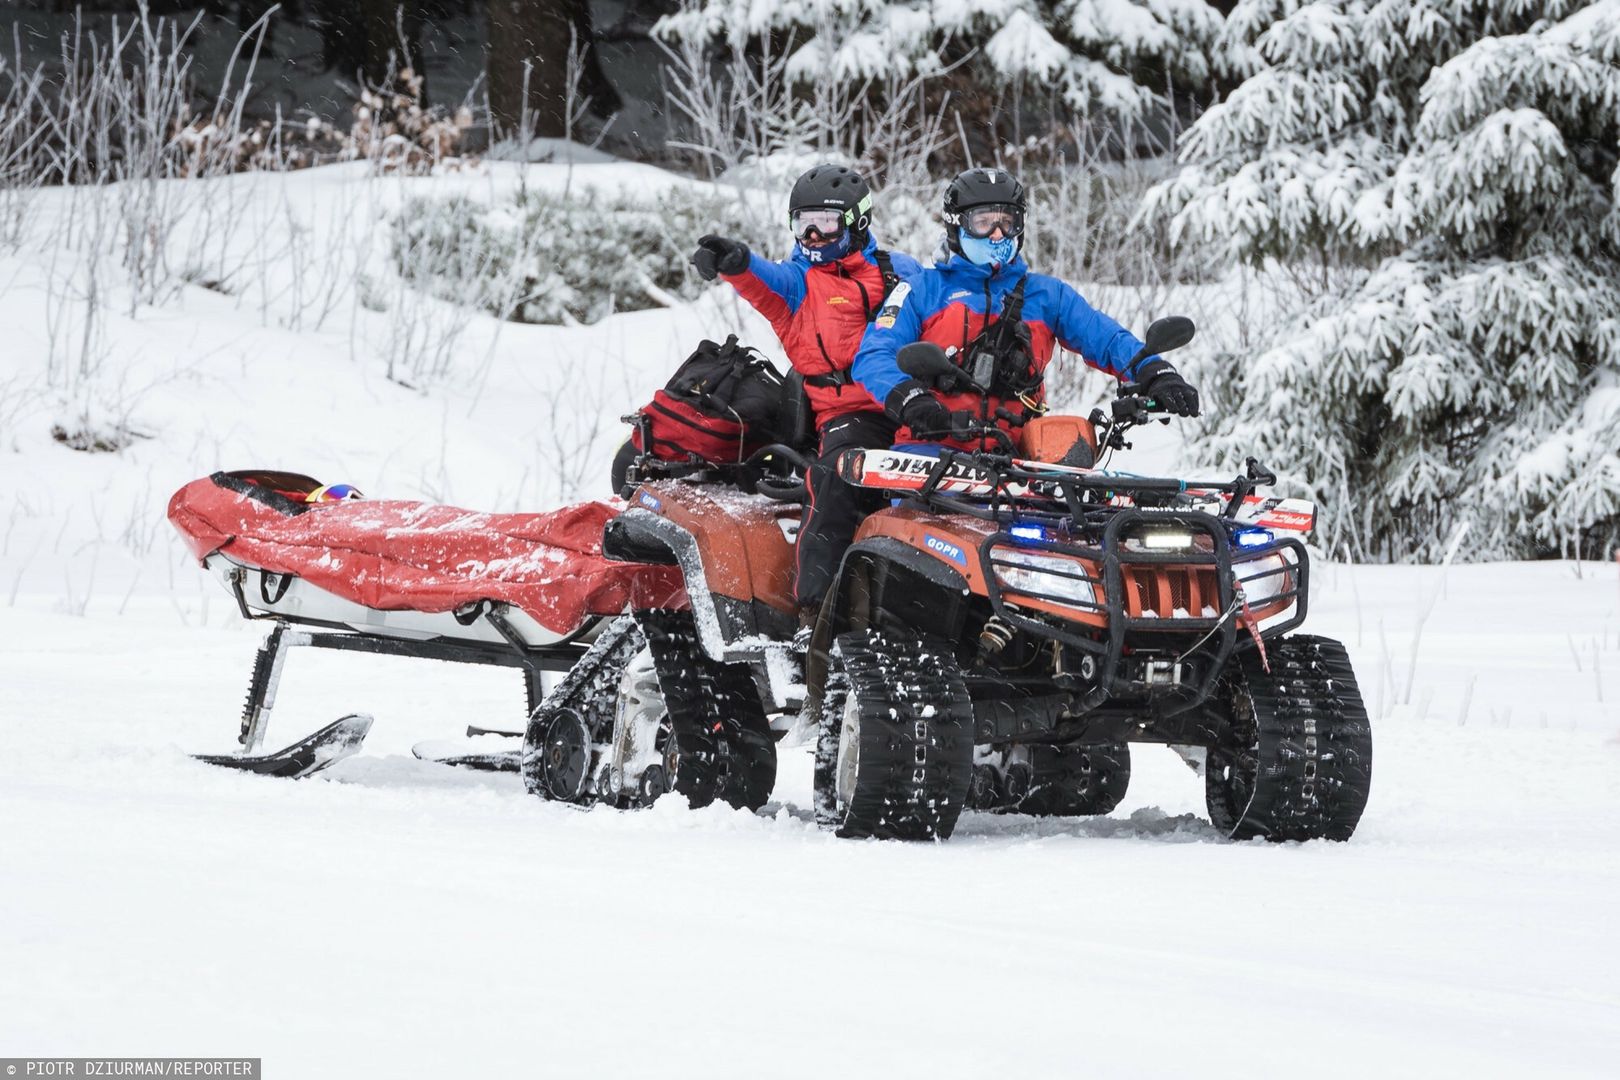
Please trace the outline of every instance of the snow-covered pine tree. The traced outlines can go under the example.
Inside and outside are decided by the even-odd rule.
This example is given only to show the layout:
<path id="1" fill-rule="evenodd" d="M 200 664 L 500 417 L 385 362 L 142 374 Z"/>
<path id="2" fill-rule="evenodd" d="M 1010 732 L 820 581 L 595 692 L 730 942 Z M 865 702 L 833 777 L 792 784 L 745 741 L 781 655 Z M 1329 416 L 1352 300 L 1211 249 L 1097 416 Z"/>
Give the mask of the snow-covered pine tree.
<path id="1" fill-rule="evenodd" d="M 1232 72 L 1218 46 L 1222 24 L 1220 13 L 1205 0 L 974 0 L 963 2 L 855 0 L 789 0 L 766 4 L 748 0 L 687 0 L 680 12 L 662 19 L 653 32 L 664 39 L 714 42 L 741 56 L 764 34 L 790 40 L 794 50 L 787 66 L 787 77 L 801 84 L 826 79 L 879 84 L 890 78 L 932 74 L 959 61 L 976 88 L 1020 94 L 1024 103 L 1046 100 L 1074 113 L 1114 121 L 1141 122 L 1172 92 L 1208 99 L 1219 77 Z M 1004 140 L 1015 134 L 1015 109 L 995 110 L 1008 124 L 995 135 Z"/>
<path id="2" fill-rule="evenodd" d="M 1243 0 L 1228 22 L 1237 47 L 1251 46 L 1263 66 L 1188 131 L 1180 175 L 1153 191 L 1148 212 L 1169 216 L 1173 236 L 1218 244 L 1266 272 L 1334 268 L 1345 286 L 1328 290 L 1281 326 L 1261 355 L 1214 364 L 1210 377 L 1214 411 L 1203 451 L 1211 461 L 1229 465 L 1252 452 L 1277 468 L 1291 487 L 1322 502 L 1318 539 L 1330 550 L 1371 558 L 1433 558 L 1462 525 L 1471 527 L 1465 551 L 1480 559 L 1605 552 L 1620 536 L 1620 78 L 1620 0 L 1316 0 Z"/>

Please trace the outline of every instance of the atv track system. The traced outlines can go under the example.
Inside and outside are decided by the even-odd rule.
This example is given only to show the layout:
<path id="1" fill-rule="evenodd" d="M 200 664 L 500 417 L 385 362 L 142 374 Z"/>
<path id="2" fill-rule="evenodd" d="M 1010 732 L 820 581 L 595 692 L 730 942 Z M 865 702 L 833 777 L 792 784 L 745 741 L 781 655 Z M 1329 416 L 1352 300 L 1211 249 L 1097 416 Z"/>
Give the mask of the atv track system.
<path id="1" fill-rule="evenodd" d="M 1372 748 L 1369 719 L 1344 647 L 1332 639 L 1302 634 L 1269 643 L 1269 673 L 1257 651 L 1246 652 L 1235 662 L 1223 688 L 1232 715 L 1228 739 L 1208 749 L 1205 770 L 1207 808 L 1214 826 L 1235 839 L 1265 838 L 1273 841 L 1351 838 L 1365 807 L 1370 787 Z"/>
<path id="2" fill-rule="evenodd" d="M 899 631 L 867 630 L 841 635 L 834 644 L 831 667 L 823 698 L 815 767 L 815 802 L 818 823 L 845 837 L 921 840 L 949 838 L 965 805 L 972 774 L 974 723 L 968 692 L 949 648 Z"/>
<path id="3" fill-rule="evenodd" d="M 1111 743 L 1091 745 L 1024 744 L 1008 747 L 978 747 L 968 805 L 970 809 L 1042 816 L 1093 816 L 1111 813 L 1127 792 L 1131 771 L 1129 744 Z"/>
<path id="4" fill-rule="evenodd" d="M 702 651 L 690 612 L 659 610 L 621 618 L 604 631 L 581 660 L 534 711 L 525 734 L 522 769 L 527 790 L 543 798 L 580 804 L 603 802 L 626 808 L 647 805 L 671 789 L 685 796 L 695 808 L 719 799 L 739 808 L 757 809 L 766 802 L 774 785 L 776 766 L 775 744 L 747 666 L 716 663 Z"/>

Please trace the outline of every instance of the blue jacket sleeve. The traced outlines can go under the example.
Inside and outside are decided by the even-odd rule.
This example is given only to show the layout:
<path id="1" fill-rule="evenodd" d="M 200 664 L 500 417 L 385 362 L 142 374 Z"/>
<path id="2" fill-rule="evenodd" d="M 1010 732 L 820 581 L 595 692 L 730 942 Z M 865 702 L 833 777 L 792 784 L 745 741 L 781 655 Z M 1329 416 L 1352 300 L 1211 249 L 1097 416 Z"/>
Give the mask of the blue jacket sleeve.
<path id="1" fill-rule="evenodd" d="M 889 296 L 875 321 L 866 329 L 852 365 L 852 375 L 879 404 L 885 404 L 889 395 L 896 386 L 910 378 L 899 369 L 896 358 L 899 348 L 920 339 L 922 326 L 915 280 L 901 282 Z M 892 325 L 884 325 L 892 318 Z"/>
<path id="2" fill-rule="evenodd" d="M 922 272 L 923 267 L 915 258 L 903 252 L 891 251 L 890 256 L 891 264 L 896 274 L 904 280 L 910 280 Z"/>
<path id="3" fill-rule="evenodd" d="M 1137 363 L 1131 362 L 1144 345 L 1141 341 L 1109 316 L 1096 310 L 1072 287 L 1056 279 L 1050 279 L 1056 288 L 1057 294 L 1055 333 L 1064 347 L 1078 354 L 1094 367 L 1111 373 L 1123 380 L 1132 380 L 1138 368 L 1157 357 L 1150 356 Z"/>
<path id="4" fill-rule="evenodd" d="M 743 274 L 726 277 L 740 288 L 740 279 L 751 276 L 768 291 L 785 304 L 788 314 L 795 313 L 803 302 L 807 293 L 804 268 L 791 261 L 774 262 L 752 252 L 749 257 L 749 266 Z M 756 298 L 748 294 L 748 290 L 741 290 L 752 303 Z"/>

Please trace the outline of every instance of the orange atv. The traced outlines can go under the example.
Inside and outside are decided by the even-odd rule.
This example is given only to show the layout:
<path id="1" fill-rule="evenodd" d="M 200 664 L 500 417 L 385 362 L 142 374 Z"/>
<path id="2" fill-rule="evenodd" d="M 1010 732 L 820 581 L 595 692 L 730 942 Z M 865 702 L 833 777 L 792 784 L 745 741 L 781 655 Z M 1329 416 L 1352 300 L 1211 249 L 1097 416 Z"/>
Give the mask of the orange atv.
<path id="1" fill-rule="evenodd" d="M 1230 482 L 1200 484 L 1113 474 L 1090 466 L 1156 409 L 1127 387 L 1107 417 L 1043 417 L 1020 430 L 1019 446 L 988 424 L 980 452 L 850 451 L 840 464 L 846 481 L 893 492 L 897 505 L 868 517 L 844 561 L 804 659 L 794 651 L 793 550 L 801 511 L 803 459 L 787 445 L 770 446 L 737 466 L 670 469 L 642 454 L 630 465 L 629 507 L 605 526 L 603 554 L 627 562 L 676 565 L 686 584 L 686 603 L 635 611 L 608 627 L 530 718 L 522 765 L 528 790 L 548 798 L 636 806 L 674 789 L 696 804 L 720 798 L 739 806 L 762 806 L 775 780 L 774 741 L 802 715 L 817 726 L 817 820 L 847 836 L 947 838 L 963 808 L 1059 815 L 1108 813 L 1126 792 L 1130 742 L 1170 743 L 1204 773 L 1210 818 L 1233 837 L 1348 838 L 1366 801 L 1371 749 L 1367 720 L 1343 646 L 1319 637 L 1287 636 L 1307 614 L 1309 503 L 1254 494 L 1270 477 L 1256 467 Z M 1190 341 L 1191 322 L 1167 318 L 1148 330 L 1150 354 Z M 943 381 L 966 377 L 941 356 L 908 373 Z"/>
<path id="2" fill-rule="evenodd" d="M 1210 820 L 1234 838 L 1348 839 L 1368 799 L 1371 757 L 1370 725 L 1343 645 L 1326 638 L 1291 634 L 1305 619 L 1308 603 L 1310 503 L 1256 496 L 1256 485 L 1275 481 L 1251 460 L 1246 475 L 1211 484 L 1139 477 L 1015 457 L 1004 433 L 982 424 L 980 452 L 849 451 L 839 464 L 846 481 L 891 491 L 904 499 L 867 519 L 845 561 L 812 640 L 808 696 L 820 706 L 815 788 L 817 820 L 844 835 L 923 839 L 949 836 L 962 810 L 975 807 L 1045 814 L 1106 814 L 1125 793 L 1133 741 L 1173 745 L 1203 774 Z M 1051 443 L 1049 427 L 1089 428 L 1088 449 L 1122 447 L 1127 429 L 1154 417 L 1156 404 L 1124 386 L 1110 417 L 1098 411 L 1087 426 L 1073 418 L 1043 418 L 1022 431 L 1025 446 Z M 913 377 L 960 384 L 966 376 L 932 346 L 907 346 L 899 362 Z M 1150 326 L 1144 356 L 1190 341 L 1192 322 L 1173 317 Z"/>

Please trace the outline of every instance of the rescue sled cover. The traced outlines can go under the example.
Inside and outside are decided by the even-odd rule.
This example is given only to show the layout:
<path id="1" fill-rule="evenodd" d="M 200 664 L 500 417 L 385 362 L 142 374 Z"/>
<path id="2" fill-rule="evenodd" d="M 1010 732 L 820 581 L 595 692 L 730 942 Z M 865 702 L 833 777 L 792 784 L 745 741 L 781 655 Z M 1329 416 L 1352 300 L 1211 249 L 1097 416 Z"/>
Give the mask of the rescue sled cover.
<path id="1" fill-rule="evenodd" d="M 168 517 L 199 561 L 217 553 L 247 565 L 297 577 L 338 596 L 373 609 L 447 612 L 484 599 L 510 603 L 559 635 L 572 632 L 591 616 L 618 614 L 628 607 L 684 607 L 687 597 L 675 567 L 615 562 L 602 557 L 602 528 L 619 510 L 605 502 L 586 502 L 542 514 L 492 514 L 412 501 L 354 499 L 306 504 L 302 496 L 321 487 L 317 480 L 291 473 L 244 471 L 216 474 L 184 485 L 169 501 Z"/>

